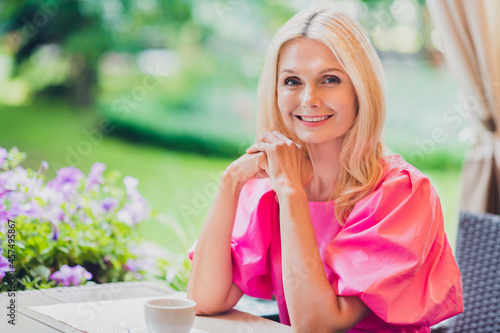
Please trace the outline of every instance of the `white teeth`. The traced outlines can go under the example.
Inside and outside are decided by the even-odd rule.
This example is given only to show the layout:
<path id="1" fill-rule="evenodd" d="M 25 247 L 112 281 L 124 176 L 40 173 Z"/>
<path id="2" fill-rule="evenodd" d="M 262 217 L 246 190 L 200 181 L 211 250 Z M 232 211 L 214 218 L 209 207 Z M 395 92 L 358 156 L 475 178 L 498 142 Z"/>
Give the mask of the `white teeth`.
<path id="1" fill-rule="evenodd" d="M 325 120 L 329 118 L 330 116 L 319 117 L 311 118 L 301 116 L 302 120 L 309 122 L 317 122 Z"/>

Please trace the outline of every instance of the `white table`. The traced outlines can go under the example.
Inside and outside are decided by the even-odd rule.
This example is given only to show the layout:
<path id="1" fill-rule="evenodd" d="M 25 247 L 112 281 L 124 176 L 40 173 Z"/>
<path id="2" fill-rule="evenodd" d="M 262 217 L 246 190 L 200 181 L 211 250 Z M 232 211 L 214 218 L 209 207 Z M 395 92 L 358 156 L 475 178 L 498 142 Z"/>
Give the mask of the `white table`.
<path id="1" fill-rule="evenodd" d="M 64 303 L 83 302 L 105 300 L 114 300 L 158 296 L 166 296 L 177 293 L 162 282 L 144 282 L 125 282 L 105 284 L 92 286 L 70 287 L 60 287 L 51 289 L 26 291 L 17 292 L 15 300 L 16 310 L 16 326 L 8 325 L 7 307 L 11 298 L 5 293 L 0 294 L 0 333 L 43 333 L 66 332 L 83 332 L 30 308 L 31 306 L 50 305 Z M 198 329 L 216 333 L 225 332 L 249 332 L 267 332 L 271 333 L 292 332 L 291 327 L 244 312 L 233 309 L 222 315 L 209 317 L 205 316 L 196 316 L 194 327 Z"/>

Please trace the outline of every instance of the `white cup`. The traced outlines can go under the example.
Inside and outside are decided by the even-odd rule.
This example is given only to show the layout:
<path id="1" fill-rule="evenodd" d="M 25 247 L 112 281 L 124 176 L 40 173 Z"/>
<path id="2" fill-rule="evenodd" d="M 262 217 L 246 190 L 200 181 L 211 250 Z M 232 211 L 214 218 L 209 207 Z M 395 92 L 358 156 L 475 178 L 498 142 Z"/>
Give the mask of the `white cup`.
<path id="1" fill-rule="evenodd" d="M 189 333 L 194 323 L 196 302 L 190 300 L 186 300 L 171 298 L 159 298 L 155 299 L 149 300 L 144 303 L 145 322 L 150 333 Z"/>

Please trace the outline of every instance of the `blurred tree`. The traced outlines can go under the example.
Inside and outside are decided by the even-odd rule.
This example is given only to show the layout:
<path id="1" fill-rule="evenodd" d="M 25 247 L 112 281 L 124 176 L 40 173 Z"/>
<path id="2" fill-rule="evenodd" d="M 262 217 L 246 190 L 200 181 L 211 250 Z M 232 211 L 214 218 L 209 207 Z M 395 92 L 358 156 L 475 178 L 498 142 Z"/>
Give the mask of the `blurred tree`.
<path id="1" fill-rule="evenodd" d="M 176 40 L 171 36 L 191 19 L 191 4 L 189 0 L 171 0 L 167 1 L 145 0 L 53 0 L 35 1 L 3 0 L 0 4 L 0 29 L 6 36 L 7 45 L 13 52 L 15 60 L 12 76 L 19 75 L 23 70 L 23 66 L 43 45 L 56 44 L 71 65 L 65 80 L 62 84 L 45 86 L 37 93 L 44 94 L 57 93 L 59 98 L 62 92 L 74 98 L 77 104 L 90 105 L 94 103 L 96 86 L 98 82 L 98 64 L 100 56 L 105 52 L 118 51 L 134 53 L 147 48 L 174 48 Z"/>

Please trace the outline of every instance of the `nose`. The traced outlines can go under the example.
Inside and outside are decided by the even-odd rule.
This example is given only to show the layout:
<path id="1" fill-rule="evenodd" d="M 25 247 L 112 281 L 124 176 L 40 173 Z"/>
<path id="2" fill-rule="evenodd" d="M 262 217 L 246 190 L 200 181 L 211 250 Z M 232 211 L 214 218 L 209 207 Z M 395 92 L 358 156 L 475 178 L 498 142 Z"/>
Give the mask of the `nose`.
<path id="1" fill-rule="evenodd" d="M 319 108 L 320 107 L 322 102 L 318 92 L 313 86 L 309 86 L 304 89 L 302 93 L 302 100 L 301 104 L 302 108 L 307 109 Z"/>

